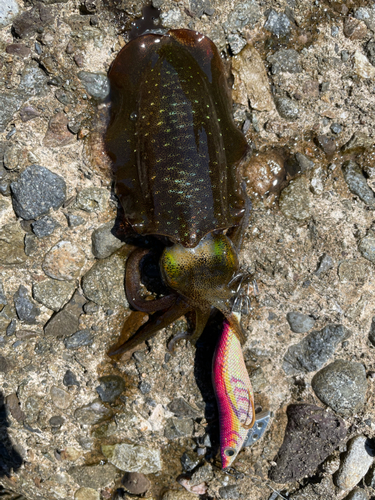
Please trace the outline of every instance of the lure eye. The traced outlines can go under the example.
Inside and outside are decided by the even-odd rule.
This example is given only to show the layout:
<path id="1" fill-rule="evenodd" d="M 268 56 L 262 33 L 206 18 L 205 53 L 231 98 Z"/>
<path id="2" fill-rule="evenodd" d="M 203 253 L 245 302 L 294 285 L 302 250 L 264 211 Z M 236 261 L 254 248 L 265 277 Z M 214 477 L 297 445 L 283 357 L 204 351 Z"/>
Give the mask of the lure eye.
<path id="1" fill-rule="evenodd" d="M 228 448 L 224 450 L 224 452 L 225 456 L 230 457 L 234 456 L 235 452 L 236 451 L 232 448 Z"/>

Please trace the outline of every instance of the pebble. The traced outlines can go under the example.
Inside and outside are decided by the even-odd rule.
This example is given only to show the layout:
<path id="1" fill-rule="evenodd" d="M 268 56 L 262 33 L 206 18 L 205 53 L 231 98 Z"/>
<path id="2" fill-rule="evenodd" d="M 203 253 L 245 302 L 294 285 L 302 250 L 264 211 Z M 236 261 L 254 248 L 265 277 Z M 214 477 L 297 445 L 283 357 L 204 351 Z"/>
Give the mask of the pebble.
<path id="1" fill-rule="evenodd" d="M 198 468 L 192 475 L 190 480 L 190 484 L 193 486 L 199 485 L 203 483 L 209 483 L 214 477 L 214 473 L 212 465 L 206 462 L 206 463 Z"/>
<path id="2" fill-rule="evenodd" d="M 354 64 L 354 71 L 360 78 L 367 79 L 375 79 L 375 68 L 370 62 L 364 54 L 357 49 L 353 56 Z"/>
<path id="3" fill-rule="evenodd" d="M 373 66 L 375 66 L 375 43 L 374 41 L 370 41 L 366 46 L 365 50 L 368 59 Z"/>
<path id="4" fill-rule="evenodd" d="M 300 112 L 298 104 L 293 100 L 289 98 L 285 97 L 277 97 L 273 100 L 275 100 L 276 109 L 281 117 L 288 121 L 296 121 L 299 116 Z"/>
<path id="5" fill-rule="evenodd" d="M 343 30 L 345 37 L 351 40 L 361 40 L 366 36 L 367 32 L 367 28 L 364 22 L 360 20 L 350 17 L 346 18 L 344 23 Z"/>
<path id="6" fill-rule="evenodd" d="M 66 196 L 66 185 L 63 178 L 44 167 L 37 165 L 33 165 L 26 168 L 21 174 L 17 181 L 11 183 L 11 189 L 13 197 L 13 206 L 17 216 L 21 217 L 26 220 L 35 219 L 45 214 L 52 208 L 56 210 L 64 203 Z"/>
<path id="7" fill-rule="evenodd" d="M 315 319 L 313 317 L 297 312 L 289 312 L 286 317 L 291 329 L 295 333 L 305 333 L 309 331 L 313 327 L 315 323 Z"/>
<path id="8" fill-rule="evenodd" d="M 113 445 L 102 445 L 102 453 L 107 457 L 109 462 L 119 469 L 126 472 L 137 472 L 145 474 L 154 474 L 162 469 L 161 453 L 159 449 L 153 449 L 138 445 L 123 443 Z"/>
<path id="9" fill-rule="evenodd" d="M 101 259 L 108 257 L 113 253 L 125 244 L 115 236 L 113 235 L 112 231 L 115 225 L 115 221 L 109 221 L 101 226 L 92 233 L 92 249 L 94 256 Z"/>
<path id="10" fill-rule="evenodd" d="M 83 406 L 75 410 L 74 416 L 78 421 L 81 425 L 87 426 L 91 426 L 111 419 L 114 414 L 112 409 L 107 407 L 103 405 L 99 399 L 95 399 L 93 402 Z"/>
<path id="11" fill-rule="evenodd" d="M 60 409 L 66 409 L 70 406 L 72 401 L 72 397 L 69 393 L 62 389 L 58 387 L 54 386 L 52 386 L 50 390 L 50 393 L 52 401 L 55 406 Z"/>
<path id="12" fill-rule="evenodd" d="M 75 135 L 70 132 L 68 128 L 68 119 L 66 115 L 61 112 L 57 112 L 49 121 L 48 128 L 44 137 L 43 142 L 44 146 L 51 147 L 62 147 L 70 144 L 76 141 Z"/>
<path id="13" fill-rule="evenodd" d="M 40 315 L 40 309 L 36 307 L 34 303 L 30 300 L 27 288 L 20 284 L 19 290 L 14 294 L 14 304 L 16 309 L 17 315 L 20 320 L 25 322 L 29 324 L 36 324 L 36 317 Z"/>
<path id="14" fill-rule="evenodd" d="M 11 143 L 5 148 L 4 153 L 3 162 L 5 167 L 9 170 L 18 170 L 25 166 L 26 162 L 28 161 L 27 156 L 27 150 L 21 145 L 17 143 Z"/>
<path id="15" fill-rule="evenodd" d="M 145 381 L 141 381 L 138 387 L 142 394 L 147 394 L 151 392 L 152 388 L 151 384 Z"/>
<path id="16" fill-rule="evenodd" d="M 241 33 L 246 26 L 253 28 L 258 21 L 261 17 L 261 11 L 257 1 L 253 0 L 246 0 L 237 3 L 236 8 L 229 13 L 227 21 L 224 26 L 225 30 L 229 32 L 235 32 L 237 31 Z"/>
<path id="17" fill-rule="evenodd" d="M 189 472 L 196 468 L 199 464 L 200 460 L 198 455 L 195 451 L 191 450 L 187 450 L 189 451 L 185 451 L 181 457 L 181 464 L 183 468 L 186 472 Z"/>
<path id="18" fill-rule="evenodd" d="M 331 127 L 330 128 L 333 133 L 337 135 L 341 133 L 342 129 L 342 126 L 340 124 L 336 123 L 332 123 Z"/>
<path id="19" fill-rule="evenodd" d="M 20 224 L 18 222 L 5 224 L 0 228 L 0 263 L 8 265 L 13 264 L 19 264 L 26 261 L 27 257 L 24 250 L 24 241 L 25 233 L 21 229 Z"/>
<path id="20" fill-rule="evenodd" d="M 102 465 L 80 466 L 74 466 L 69 469 L 67 473 L 72 476 L 79 486 L 84 487 L 91 487 L 95 489 L 103 488 L 109 484 L 113 483 L 118 474 L 116 468 L 112 465 L 107 463 Z"/>
<path id="21" fill-rule="evenodd" d="M 320 259 L 317 269 L 314 274 L 319 277 L 323 274 L 335 266 L 332 258 L 328 255 L 325 252 Z"/>
<path id="22" fill-rule="evenodd" d="M 314 331 L 308 334 L 302 341 L 297 344 L 290 346 L 284 357 L 283 368 L 287 375 L 296 374 L 302 372 L 309 372 L 316 371 L 322 367 L 333 355 L 336 349 L 340 343 L 348 339 L 352 333 L 342 325 L 336 324 L 331 324 L 318 331 Z"/>
<path id="23" fill-rule="evenodd" d="M 5 296 L 4 287 L 2 281 L 0 281 L 0 310 L 4 309 L 3 308 L 7 303 L 6 294 Z"/>
<path id="24" fill-rule="evenodd" d="M 146 492 L 150 488 L 151 484 L 147 477 L 144 474 L 135 472 L 127 472 L 123 477 L 121 481 L 122 485 L 124 486 L 125 490 L 134 495 L 140 495 Z"/>
<path id="25" fill-rule="evenodd" d="M 375 204 L 375 194 L 368 185 L 365 177 L 361 169 L 358 164 L 351 160 L 343 163 L 342 168 L 344 175 L 344 177 L 350 191 L 361 199 L 367 205 L 371 206 Z"/>
<path id="26" fill-rule="evenodd" d="M 24 58 L 29 56 L 31 54 L 31 50 L 25 45 L 20 43 L 13 43 L 15 44 L 10 44 L 6 46 L 6 53 Z M 1 25 L 1 20 L 0 23 Z"/>
<path id="27" fill-rule="evenodd" d="M 230 485 L 219 488 L 219 494 L 222 499 L 234 500 L 241 499 L 240 494 L 236 485 Z"/>
<path id="28" fill-rule="evenodd" d="M 93 344 L 94 340 L 91 330 L 87 329 L 83 329 L 76 332 L 72 335 L 64 339 L 64 344 L 67 349 L 75 349 L 79 347 L 85 346 L 89 346 Z"/>
<path id="29" fill-rule="evenodd" d="M 69 227 L 73 227 L 73 228 L 81 225 L 85 223 L 86 221 L 84 218 L 78 215 L 72 214 L 66 214 L 67 219 Z"/>
<path id="30" fill-rule="evenodd" d="M 300 177 L 289 183 L 287 187 L 283 189 L 280 196 L 279 205 L 281 210 L 286 217 L 298 220 L 305 220 L 310 217 L 311 205 L 311 195 L 308 180 L 304 177 Z"/>
<path id="31" fill-rule="evenodd" d="M 76 385 L 75 386 L 79 387 L 80 385 L 77 379 L 75 374 L 70 370 L 68 369 L 65 374 L 63 380 L 63 384 L 68 387 Z"/>
<path id="32" fill-rule="evenodd" d="M 24 98 L 22 93 L 13 91 L 14 92 L 8 93 L 0 92 L 0 133 L 4 132 L 8 124 L 12 118 L 15 112 L 19 110 L 23 102 Z"/>
<path id="33" fill-rule="evenodd" d="M 369 339 L 371 343 L 375 346 L 375 315 L 372 319 L 372 321 L 369 334 Z"/>
<path id="34" fill-rule="evenodd" d="M 21 423 L 24 422 L 24 421 L 26 417 L 24 413 L 21 408 L 19 399 L 16 393 L 12 393 L 5 397 L 5 403 L 13 418 L 16 420 Z"/>
<path id="35" fill-rule="evenodd" d="M 279 13 L 272 9 L 271 9 L 268 15 L 267 21 L 264 26 L 264 28 L 272 33 L 278 37 L 283 37 L 289 34 L 291 29 L 291 24 L 289 19 L 285 13 Z"/>
<path id="36" fill-rule="evenodd" d="M 46 279 L 46 280 L 33 284 L 33 298 L 48 308 L 56 312 L 60 311 L 65 304 L 71 299 L 75 289 L 75 284 L 70 282 L 51 279 Z"/>
<path id="37" fill-rule="evenodd" d="M 123 378 L 119 376 L 115 375 L 107 375 L 99 378 L 100 386 L 96 387 L 96 390 L 100 398 L 104 402 L 112 403 L 125 391 L 125 383 Z"/>
<path id="38" fill-rule="evenodd" d="M 105 74 L 97 73 L 93 73 L 85 71 L 81 71 L 78 73 L 78 77 L 81 81 L 84 87 L 88 94 L 96 99 L 101 100 L 105 99 L 109 93 L 109 84 L 107 76 Z"/>
<path id="39" fill-rule="evenodd" d="M 336 150 L 336 142 L 334 138 L 323 134 L 322 135 L 318 135 L 316 139 L 317 144 L 324 152 L 327 156 L 330 156 L 334 154 Z"/>
<path id="40" fill-rule="evenodd" d="M 210 0 L 191 0 L 190 3 L 190 8 L 191 10 L 196 16 L 200 18 L 203 14 L 207 14 L 209 16 L 213 15 L 215 11 L 215 10 L 211 5 Z"/>
<path id="41" fill-rule="evenodd" d="M 48 216 L 43 216 L 35 222 L 31 224 L 34 233 L 38 238 L 42 238 L 46 236 L 48 236 L 53 233 L 53 232 L 58 225 L 57 221 L 52 218 Z"/>
<path id="42" fill-rule="evenodd" d="M 75 245 L 69 241 L 63 240 L 58 243 L 49 250 L 44 259 L 42 265 L 43 271 L 50 277 L 59 280 L 73 280 L 79 276 L 80 272 L 86 261 L 85 253 Z"/>
<path id="43" fill-rule="evenodd" d="M 82 487 L 75 491 L 74 496 L 74 500 L 100 500 L 100 493 L 92 488 L 88 487 Z"/>
<path id="44" fill-rule="evenodd" d="M 28 105 L 27 105 L 20 110 L 20 115 L 22 122 L 26 122 L 36 118 L 40 116 L 40 112 L 32 106 Z"/>
<path id="45" fill-rule="evenodd" d="M 293 49 L 280 49 L 273 54 L 267 57 L 267 61 L 272 64 L 271 70 L 272 74 L 282 73 L 286 72 L 291 73 L 301 73 L 302 69 L 299 62 L 299 56 L 298 52 Z"/>
<path id="46" fill-rule="evenodd" d="M 369 497 L 367 493 L 364 489 L 360 488 L 356 488 L 350 492 L 343 500 L 367 500 L 370 498 Z"/>
<path id="47" fill-rule="evenodd" d="M 84 297 L 80 295 L 78 291 L 77 291 L 63 309 L 56 314 L 52 316 L 45 326 L 44 331 L 47 336 L 60 337 L 66 337 L 77 332 L 79 324 L 79 317 L 83 311 L 83 306 L 86 301 Z"/>
<path id="48" fill-rule="evenodd" d="M 28 98 L 32 96 L 36 96 L 40 97 L 46 95 L 48 91 L 47 82 L 47 77 L 45 73 L 39 66 L 35 61 L 30 61 L 24 68 L 22 72 L 19 86 L 18 90 L 25 93 Z"/>
<path id="49" fill-rule="evenodd" d="M 366 374 L 364 366 L 360 363 L 339 359 L 330 364 L 318 372 L 312 379 L 312 387 L 318 398 L 325 404 L 326 404 L 339 414 L 345 416 L 352 416 L 362 409 L 365 401 L 367 386 Z"/>
<path id="50" fill-rule="evenodd" d="M 75 204 L 76 208 L 89 212 L 102 212 L 106 210 L 108 204 L 109 198 L 109 190 L 102 188 L 91 187 L 89 188 L 85 188 L 80 191 L 77 196 L 77 199 Z"/>
<path id="51" fill-rule="evenodd" d="M 173 417 L 168 419 L 165 425 L 164 431 L 164 435 L 166 438 L 171 440 L 183 437 L 192 436 L 194 429 L 194 421 L 190 418 L 182 418 L 184 419 L 178 418 Z"/>
<path id="52" fill-rule="evenodd" d="M 359 239 L 358 248 L 362 256 L 368 260 L 373 263 L 375 263 L 375 236 L 371 231 L 369 234 L 360 240 Z"/>
<path id="53" fill-rule="evenodd" d="M 116 254 L 110 257 L 96 262 L 92 268 L 82 277 L 82 288 L 86 297 L 97 304 L 106 307 L 113 307 L 119 305 L 127 307 L 127 302 L 124 289 L 125 258 Z"/>
<path id="54" fill-rule="evenodd" d="M 355 132 L 348 142 L 342 147 L 341 151 L 346 154 L 356 153 L 360 153 L 365 151 L 371 148 L 374 142 L 374 139 L 370 137 L 366 134 L 361 132 Z"/>
<path id="55" fill-rule="evenodd" d="M 14 319 L 13 318 L 7 327 L 6 330 L 6 334 L 7 336 L 11 336 L 15 334 L 17 326 L 17 321 Z"/>
<path id="56" fill-rule="evenodd" d="M 65 419 L 61 416 L 54 416 L 49 419 L 49 423 L 51 427 L 59 429 L 60 428 L 61 428 L 65 421 Z"/>
<path id="57" fill-rule="evenodd" d="M 2 0 L 0 4 L 0 27 L 3 27 L 8 25 L 12 23 L 13 18 L 17 16 L 19 9 L 18 3 L 14 0 Z"/>
<path id="58" fill-rule="evenodd" d="M 347 491 L 353 489 L 367 473 L 374 460 L 374 451 L 371 447 L 370 441 L 364 435 L 359 435 L 350 440 L 347 453 L 343 460 L 335 478 L 336 486 L 342 490 L 346 490 Z"/>
<path id="59" fill-rule="evenodd" d="M 197 418 L 201 416 L 200 411 L 194 408 L 181 397 L 179 397 L 171 401 L 167 406 L 169 411 L 173 412 L 176 417 L 181 418 Z"/>
<path id="60" fill-rule="evenodd" d="M 305 476 L 313 473 L 316 469 L 337 447 L 345 439 L 347 431 L 343 420 L 329 411 L 314 405 L 303 403 L 289 405 L 286 412 L 288 420 L 283 443 L 274 460 L 277 464 L 272 466 L 269 473 L 270 479 L 278 483 L 284 483 L 298 480 Z"/>

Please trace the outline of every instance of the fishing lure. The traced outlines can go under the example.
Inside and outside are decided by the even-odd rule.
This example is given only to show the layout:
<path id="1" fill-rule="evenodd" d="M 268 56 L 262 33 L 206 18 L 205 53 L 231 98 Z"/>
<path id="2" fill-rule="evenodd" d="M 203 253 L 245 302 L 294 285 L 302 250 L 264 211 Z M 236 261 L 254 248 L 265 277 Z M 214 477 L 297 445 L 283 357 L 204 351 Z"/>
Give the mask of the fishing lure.
<path id="1" fill-rule="evenodd" d="M 225 318 L 221 336 L 217 345 L 213 359 L 212 378 L 219 411 L 220 435 L 220 445 L 223 470 L 230 467 L 247 440 L 249 435 L 249 430 L 253 428 L 255 419 L 253 392 L 250 379 L 245 365 L 240 342 L 229 322 Z M 234 313 L 237 317 L 239 322 L 240 313 Z"/>

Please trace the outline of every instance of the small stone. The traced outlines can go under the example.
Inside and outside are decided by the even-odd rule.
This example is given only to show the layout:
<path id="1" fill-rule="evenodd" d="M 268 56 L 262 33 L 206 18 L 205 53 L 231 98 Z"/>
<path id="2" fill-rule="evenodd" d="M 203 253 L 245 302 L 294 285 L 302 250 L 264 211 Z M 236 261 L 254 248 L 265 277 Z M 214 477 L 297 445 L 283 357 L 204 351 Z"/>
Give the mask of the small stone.
<path id="1" fill-rule="evenodd" d="M 187 472 L 193 471 L 199 464 L 200 460 L 196 452 L 192 451 L 193 450 L 189 450 L 185 452 L 184 452 L 182 456 L 181 457 L 181 462 L 183 469 Z"/>
<path id="2" fill-rule="evenodd" d="M 302 69 L 299 62 L 299 56 L 298 52 L 293 49 L 280 49 L 273 54 L 267 57 L 267 61 L 272 64 L 271 70 L 272 74 L 282 73 L 286 72 L 291 73 L 301 73 Z"/>
<path id="3" fill-rule="evenodd" d="M 103 405 L 98 398 L 91 403 L 75 410 L 74 416 L 78 421 L 81 425 L 87 426 L 91 426 L 109 420 L 113 417 L 113 410 Z"/>
<path id="4" fill-rule="evenodd" d="M 104 307 L 113 307 L 119 305 L 127 307 L 127 302 L 124 289 L 124 284 L 125 262 L 124 257 L 113 254 L 112 256 L 97 262 L 82 278 L 82 288 L 85 295 L 88 299 Z"/>
<path id="5" fill-rule="evenodd" d="M 135 472 L 127 472 L 122 479 L 121 482 L 125 489 L 125 490 L 134 495 L 140 495 L 144 493 L 149 489 L 151 485 L 149 480 L 144 474 Z"/>
<path id="6" fill-rule="evenodd" d="M 341 133 L 342 129 L 342 126 L 340 124 L 336 123 L 332 123 L 331 127 L 330 128 L 333 133 L 337 135 Z"/>
<path id="7" fill-rule="evenodd" d="M 3 225 L 0 229 L 0 263 L 8 265 L 15 264 L 19 264 L 26 261 L 27 257 L 24 250 L 24 239 L 25 235 L 18 222 L 16 223 L 11 223 Z"/>
<path id="8" fill-rule="evenodd" d="M 61 241 L 52 247 L 46 255 L 42 264 L 43 271 L 50 277 L 59 280 L 72 280 L 78 277 L 83 266 L 84 266 L 86 259 L 84 252 L 69 241 Z"/>
<path id="9" fill-rule="evenodd" d="M 50 392 L 51 398 L 53 403 L 57 408 L 62 409 L 67 409 L 71 404 L 72 400 L 72 396 L 64 390 L 58 387 L 54 386 L 52 386 Z"/>
<path id="10" fill-rule="evenodd" d="M 210 16 L 214 14 L 215 10 L 211 5 L 210 0 L 190 0 L 190 9 L 196 16 L 200 18 L 204 13 Z"/>
<path id="11" fill-rule="evenodd" d="M 105 74 L 97 73 L 92 73 L 85 71 L 81 71 L 78 73 L 78 77 L 81 81 L 87 93 L 96 99 L 101 100 L 105 99 L 109 93 L 109 85 L 107 76 Z"/>
<path id="12" fill-rule="evenodd" d="M 26 93 L 28 97 L 35 96 L 44 96 L 48 91 L 47 84 L 47 78 L 44 72 L 35 61 L 30 61 L 24 68 L 22 72 L 21 77 L 20 83 L 18 89 Z"/>
<path id="13" fill-rule="evenodd" d="M 354 70 L 357 75 L 361 78 L 366 79 L 375 79 L 375 68 L 363 53 L 357 50 L 356 51 L 353 58 L 354 60 Z"/>
<path id="14" fill-rule="evenodd" d="M 369 334 L 369 339 L 371 343 L 375 346 L 375 315 L 372 319 L 372 321 Z"/>
<path id="15" fill-rule="evenodd" d="M 267 21 L 264 26 L 264 28 L 272 33 L 278 37 L 283 37 L 289 34 L 291 30 L 291 24 L 289 18 L 283 13 L 277 13 L 275 10 L 271 9 L 268 15 Z"/>
<path id="16" fill-rule="evenodd" d="M 360 167 L 354 161 L 350 160 L 345 162 L 342 166 L 344 177 L 350 191 L 361 199 L 365 203 L 370 206 L 375 205 L 375 194 L 368 185 L 365 177 Z"/>
<path id="17" fill-rule="evenodd" d="M 104 224 L 97 229 L 92 233 L 92 249 L 94 256 L 101 259 L 108 257 L 113 253 L 125 244 L 115 236 L 112 232 L 114 227 L 115 221 L 111 221 Z"/>
<path id="18" fill-rule="evenodd" d="M 91 187 L 93 188 L 84 188 L 78 193 L 76 203 L 76 207 L 82 210 L 89 212 L 97 212 L 95 211 L 103 212 L 107 207 L 109 199 L 109 190 L 102 188 Z"/>
<path id="19" fill-rule="evenodd" d="M 374 450 L 369 439 L 362 435 L 359 435 L 350 440 L 347 453 L 341 464 L 339 471 L 337 473 L 335 480 L 336 486 L 343 490 L 350 490 L 356 486 L 367 473 L 374 460 Z"/>
<path id="20" fill-rule="evenodd" d="M 139 390 L 140 390 L 142 394 L 149 394 L 147 393 L 151 392 L 152 387 L 148 382 L 144 381 L 142 381 L 139 385 Z"/>
<path id="21" fill-rule="evenodd" d="M 72 214 L 66 214 L 66 215 L 68 222 L 69 227 L 76 227 L 85 223 L 86 221 L 84 218 L 78 215 Z"/>
<path id="22" fill-rule="evenodd" d="M 68 120 L 67 116 L 63 112 L 59 112 L 52 117 L 49 122 L 47 131 L 43 140 L 43 144 L 48 147 L 62 147 L 72 143 L 76 140 L 76 137 L 69 131 L 68 126 Z"/>
<path id="23" fill-rule="evenodd" d="M 366 490 L 365 490 L 361 488 L 356 488 L 350 492 L 343 500 L 368 500 L 369 498 L 368 494 L 367 494 Z"/>
<path id="24" fill-rule="evenodd" d="M 373 41 L 371 41 L 367 44 L 366 49 L 366 54 L 369 61 L 374 67 L 375 63 L 375 42 Z"/>
<path id="25" fill-rule="evenodd" d="M 239 54 L 241 51 L 247 44 L 246 40 L 239 35 L 237 34 L 229 34 L 227 38 L 228 38 L 228 41 L 232 54 L 235 55 Z"/>
<path id="26" fill-rule="evenodd" d="M 14 0 L 3 0 L 0 4 L 0 27 L 4 27 L 12 23 L 13 18 L 17 16 L 19 9 L 18 3 Z"/>
<path id="27" fill-rule="evenodd" d="M 300 112 L 298 104 L 293 100 L 286 97 L 279 97 L 275 99 L 276 109 L 281 117 L 288 121 L 294 121 L 298 119 Z"/>
<path id="28" fill-rule="evenodd" d="M 314 405 L 304 403 L 288 405 L 287 412 L 288 421 L 283 443 L 275 459 L 276 465 L 271 467 L 269 474 L 270 479 L 278 483 L 284 483 L 298 480 L 305 476 L 313 473 L 316 469 L 337 447 L 345 438 L 347 432 L 344 421 L 333 413 Z"/>
<path id="29" fill-rule="evenodd" d="M 116 466 L 119 469 L 126 472 L 137 472 L 145 474 L 152 474 L 161 470 L 162 466 L 160 450 L 149 448 L 142 446 L 124 443 L 119 443 L 121 444 L 102 446 L 102 453 L 108 458 L 109 462 Z"/>
<path id="30" fill-rule="evenodd" d="M 327 156 L 333 155 L 335 153 L 336 149 L 336 143 L 335 138 L 324 135 L 318 135 L 316 141 L 318 145 L 324 152 Z"/>
<path id="31" fill-rule="evenodd" d="M 367 29 L 366 25 L 363 21 L 350 17 L 345 19 L 343 30 L 345 37 L 351 40 L 360 40 L 365 37 L 367 33 Z"/>
<path id="32" fill-rule="evenodd" d="M 330 364 L 318 372 L 312 379 L 312 387 L 315 393 L 320 400 L 331 408 L 337 413 L 344 416 L 352 416 L 362 409 L 365 401 L 367 386 L 366 374 L 364 366 L 360 363 L 339 359 Z"/>
<path id="33" fill-rule="evenodd" d="M 341 151 L 346 154 L 356 153 L 360 153 L 365 151 L 371 148 L 374 143 L 374 139 L 370 137 L 366 134 L 361 132 L 355 132 L 348 142 L 342 147 Z"/>
<path id="34" fill-rule="evenodd" d="M 24 422 L 24 421 L 26 417 L 24 413 L 21 409 L 20 402 L 16 393 L 13 393 L 8 395 L 5 399 L 5 403 L 13 418 L 19 422 Z"/>
<path id="35" fill-rule="evenodd" d="M 281 210 L 286 217 L 293 218 L 297 220 L 305 220 L 310 217 L 311 203 L 311 195 L 308 180 L 304 177 L 299 177 L 293 181 L 281 192 L 279 204 Z"/>
<path id="36" fill-rule="evenodd" d="M 14 302 L 18 318 L 23 321 L 29 324 L 36 324 L 36 317 L 40 315 L 40 311 L 30 299 L 27 288 L 22 285 L 21 284 L 18 290 L 14 296 Z"/>
<path id="37" fill-rule="evenodd" d="M 52 208 L 56 209 L 60 207 L 65 200 L 66 194 L 66 185 L 63 178 L 44 167 L 37 165 L 32 165 L 24 170 L 17 181 L 10 184 L 13 197 L 13 204 L 16 215 L 26 220 L 35 219 L 45 214 Z"/>
<path id="38" fill-rule="evenodd" d="M 58 223 L 52 218 L 48 216 L 44 216 L 40 218 L 40 219 L 33 223 L 31 225 L 33 229 L 34 234 L 39 238 L 44 238 L 42 237 L 48 236 L 53 233 L 53 232 L 58 225 Z"/>
<path id="39" fill-rule="evenodd" d="M 47 279 L 33 285 L 33 298 L 48 308 L 54 311 L 60 311 L 65 304 L 69 301 L 73 294 L 75 289 L 75 284 L 70 282 L 54 280 L 55 279 Z"/>
<path id="40" fill-rule="evenodd" d="M 74 496 L 74 500 L 100 500 L 100 493 L 92 488 L 86 487 L 82 487 L 75 491 Z"/>
<path id="41" fill-rule="evenodd" d="M 369 234 L 360 240 L 359 239 L 358 248 L 362 256 L 368 260 L 373 263 L 375 263 L 375 236 L 373 233 L 369 233 Z"/>
<path id="42" fill-rule="evenodd" d="M 338 345 L 342 342 L 350 338 L 351 332 L 342 325 L 331 324 L 318 331 L 314 331 L 309 334 L 297 344 L 290 346 L 284 357 L 283 368 L 287 375 L 297 374 L 301 372 L 309 372 L 316 371 L 322 367 L 333 355 Z"/>
<path id="43" fill-rule="evenodd" d="M 7 303 L 7 300 L 5 294 L 3 284 L 1 280 L 0 283 L 0 312 Z"/>
<path id="44" fill-rule="evenodd" d="M 79 387 L 80 385 L 75 375 L 72 371 L 68 369 L 65 374 L 63 380 L 63 384 L 68 387 L 76 385 L 75 386 Z"/>
<path id="45" fill-rule="evenodd" d="M 319 277 L 323 274 L 330 269 L 334 267 L 334 263 L 332 258 L 328 255 L 324 253 L 321 258 L 318 265 L 317 269 L 314 274 Z"/>
<path id="46" fill-rule="evenodd" d="M 291 329 L 295 333 L 305 333 L 309 331 L 314 326 L 315 322 L 314 318 L 311 317 L 298 312 L 289 312 L 286 317 Z"/>
<path id="47" fill-rule="evenodd" d="M 343 62 L 347 62 L 349 59 L 349 52 L 346 50 L 342 50 L 341 53 L 341 58 Z"/>
<path id="48" fill-rule="evenodd" d="M 226 29 L 231 32 L 235 32 L 236 31 L 242 33 L 245 26 L 249 26 L 252 29 L 261 17 L 261 12 L 260 8 L 258 4 L 255 0 L 248 0 L 246 1 L 240 1 L 235 4 L 233 9 L 229 13 L 226 25 Z"/>
<path id="49" fill-rule="evenodd" d="M 200 411 L 194 408 L 181 397 L 173 399 L 167 406 L 170 411 L 173 412 L 176 417 L 181 418 L 197 418 L 201 416 Z"/>
<path id="50" fill-rule="evenodd" d="M 40 112 L 32 106 L 28 105 L 26 106 L 20 110 L 20 115 L 22 122 L 26 122 L 36 118 L 40 116 Z"/>
<path id="51" fill-rule="evenodd" d="M 352 282 L 363 283 L 367 278 L 370 271 L 369 267 L 364 260 L 359 260 L 353 259 L 349 259 L 344 261 L 339 265 L 338 272 L 341 282 Z"/>
<path id="52" fill-rule="evenodd" d="M 23 94 L 21 93 L 14 92 L 8 93 L 0 92 L 0 133 L 4 132 L 8 124 L 12 118 L 14 114 L 18 111 L 22 104 L 24 100 Z"/>
<path id="53" fill-rule="evenodd" d="M 17 325 L 17 321 L 14 319 L 13 318 L 7 327 L 6 330 L 6 334 L 7 336 L 11 336 L 15 334 Z"/>
<path id="54" fill-rule="evenodd" d="M 123 378 L 119 376 L 115 375 L 107 375 L 99 378 L 100 386 L 96 387 L 96 390 L 100 398 L 104 402 L 112 403 L 125 391 L 125 383 Z"/>
<path id="55" fill-rule="evenodd" d="M 65 420 L 62 416 L 54 416 L 50 418 L 49 421 L 50 426 L 55 428 L 59 428 L 64 424 Z"/>
<path id="56" fill-rule="evenodd" d="M 67 349 L 73 349 L 84 346 L 89 346 L 93 344 L 94 340 L 92 333 L 89 329 L 79 330 L 69 337 L 64 338 L 64 344 Z"/>
<path id="57" fill-rule="evenodd" d="M 13 55 L 15 55 L 21 57 L 25 57 L 30 56 L 31 52 L 29 48 L 23 44 L 17 43 L 13 43 L 15 44 L 10 44 L 6 46 L 6 53 Z M 1 25 L 1 20 L 0 23 Z"/>
<path id="58" fill-rule="evenodd" d="M 56 314 L 52 316 L 45 326 L 44 329 L 46 335 L 56 337 L 67 337 L 77 332 L 79 324 L 79 317 L 83 310 L 83 306 L 86 301 L 84 297 L 80 295 L 78 291 L 77 291 L 63 309 Z"/>
<path id="59" fill-rule="evenodd" d="M 180 10 L 178 9 L 171 9 L 166 12 L 162 12 L 160 16 L 162 26 L 172 28 L 176 28 L 180 26 L 183 21 L 182 15 Z"/>
<path id="60" fill-rule="evenodd" d="M 235 485 L 230 485 L 219 488 L 219 492 L 220 498 L 225 499 L 232 500 L 236 500 L 241 498 L 240 493 L 237 486 Z"/>
<path id="61" fill-rule="evenodd" d="M 192 436 L 194 429 L 194 423 L 192 419 L 188 418 L 182 419 L 173 417 L 168 419 L 166 423 L 164 431 L 164 435 L 166 438 L 171 440 L 183 437 Z"/>

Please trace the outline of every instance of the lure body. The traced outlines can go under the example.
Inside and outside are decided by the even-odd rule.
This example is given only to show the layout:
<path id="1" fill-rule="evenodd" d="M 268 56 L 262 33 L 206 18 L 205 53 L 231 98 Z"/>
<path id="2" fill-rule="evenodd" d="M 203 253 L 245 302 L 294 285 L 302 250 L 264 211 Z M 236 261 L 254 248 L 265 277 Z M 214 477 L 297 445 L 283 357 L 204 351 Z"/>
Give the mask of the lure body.
<path id="1" fill-rule="evenodd" d="M 219 412 L 220 434 L 220 446 L 223 469 L 229 467 L 233 462 L 242 448 L 255 421 L 253 392 L 249 376 L 244 361 L 240 342 L 228 321 L 224 320 L 222 333 L 216 348 L 213 360 L 212 376 Z"/>

